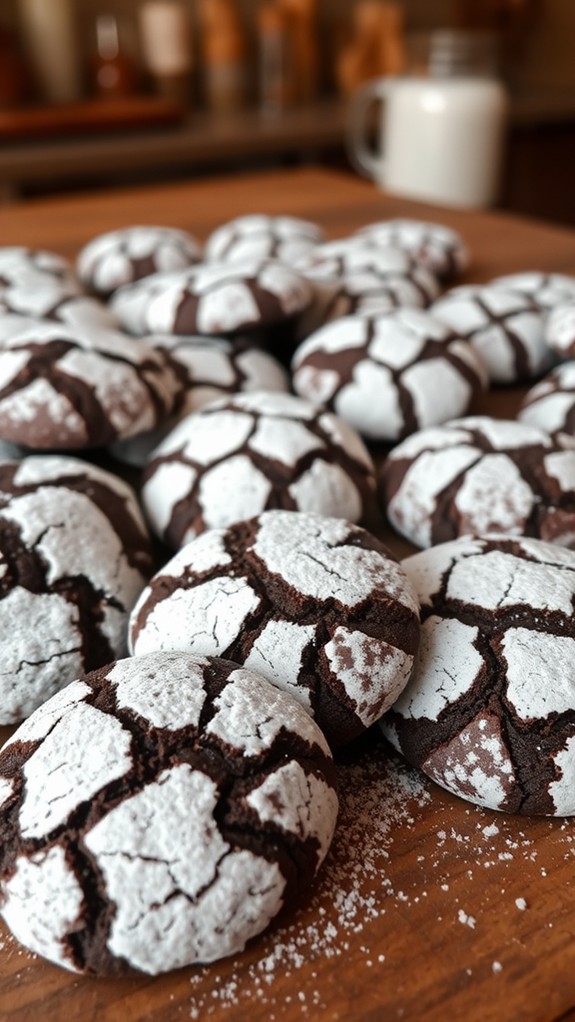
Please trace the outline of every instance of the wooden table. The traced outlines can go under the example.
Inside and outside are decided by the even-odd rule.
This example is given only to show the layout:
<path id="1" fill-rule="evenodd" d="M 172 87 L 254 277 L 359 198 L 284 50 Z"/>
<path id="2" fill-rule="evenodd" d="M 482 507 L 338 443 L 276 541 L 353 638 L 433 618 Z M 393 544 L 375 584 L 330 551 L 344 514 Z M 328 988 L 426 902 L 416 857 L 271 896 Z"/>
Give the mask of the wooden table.
<path id="1" fill-rule="evenodd" d="M 189 968 L 155 979 L 139 975 L 111 981 L 77 977 L 27 954 L 5 931 L 0 931 L 0 1019 L 22 1022 L 91 1022 L 120 1019 L 126 1022 L 170 1022 L 177 1019 L 249 1020 L 259 1022 L 301 1019 L 350 1022 L 444 1022 L 543 1022 L 575 1020 L 575 830 L 571 821 L 514 817 L 475 808 L 439 789 L 389 754 L 375 733 L 340 755 L 341 817 L 334 843 L 315 892 L 301 907 L 291 907 L 269 932 L 256 939 L 243 954 L 208 967 Z M 470 279 L 481 281 L 501 273 L 533 268 L 575 273 L 575 233 L 495 214 L 446 211 L 388 198 L 354 178 L 308 169 L 158 188 L 149 188 L 15 205 L 0 211 L 1 243 L 50 247 L 70 257 L 95 233 L 130 223 L 151 222 L 180 225 L 204 237 L 215 225 L 235 215 L 257 211 L 298 215 L 320 221 L 334 238 L 376 219 L 405 214 L 438 220 L 462 230 L 474 254 Z M 521 391 L 501 390 L 486 397 L 480 410 L 513 416 Z M 371 523 L 400 557 L 409 549 L 374 518 Z"/>

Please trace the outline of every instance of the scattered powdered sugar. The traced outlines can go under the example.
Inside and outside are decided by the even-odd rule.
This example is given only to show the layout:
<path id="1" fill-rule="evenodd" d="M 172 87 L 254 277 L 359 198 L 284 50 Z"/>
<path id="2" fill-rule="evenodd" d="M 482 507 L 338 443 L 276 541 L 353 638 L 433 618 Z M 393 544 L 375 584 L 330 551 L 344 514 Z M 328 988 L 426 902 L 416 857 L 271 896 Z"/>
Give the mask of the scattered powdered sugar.
<path id="1" fill-rule="evenodd" d="M 291 997 L 275 998 L 271 988 L 278 973 L 285 977 L 315 962 L 343 957 L 370 921 L 386 913 L 385 903 L 389 897 L 403 903 L 410 901 L 404 891 L 394 889 L 389 867 L 394 836 L 398 830 L 413 825 L 415 818 L 431 799 L 429 782 L 419 773 L 388 754 L 384 746 L 376 746 L 355 761 L 339 766 L 340 817 L 334 840 L 316 892 L 307 904 L 290 917 L 290 922 L 260 938 L 258 959 L 239 975 L 235 971 L 226 979 L 206 967 L 195 971 L 191 978 L 194 994 L 189 1017 L 198 1019 L 218 1008 L 232 1008 L 256 998 L 278 1009 L 297 1001 L 303 1015 L 325 1008 L 318 991 L 296 993 Z M 385 962 L 386 956 L 371 949 L 367 941 L 358 947 L 368 968 Z M 329 919 L 325 904 L 333 906 Z M 209 991 L 204 990 L 209 976 Z M 268 1017 L 274 1019 L 273 1009 Z"/>
<path id="2" fill-rule="evenodd" d="M 419 772 L 408 766 L 382 743 L 370 743 L 367 735 L 359 752 L 349 753 L 349 761 L 339 764 L 340 816 L 334 840 L 314 895 L 250 946 L 242 957 L 193 970 L 190 1018 L 199 1019 L 229 1009 L 247 1009 L 250 1003 L 264 1005 L 269 1022 L 298 1014 L 313 1020 L 329 1008 L 325 977 L 351 960 L 375 979 L 383 969 L 392 983 L 395 970 L 400 967 L 393 936 L 409 916 L 409 927 L 417 931 L 429 893 L 437 905 L 436 924 L 440 933 L 460 924 L 472 933 L 461 938 L 463 948 L 479 929 L 488 934 L 492 925 L 489 900 L 485 900 L 485 870 L 494 872 L 490 884 L 497 883 L 496 912 L 506 903 L 509 909 L 524 911 L 529 906 L 526 899 L 517 895 L 517 876 L 548 876 L 540 860 L 546 858 L 544 838 L 548 831 L 563 848 L 566 861 L 575 857 L 575 835 L 570 834 L 570 821 L 539 820 L 533 829 L 527 819 L 490 812 L 442 793 Z M 503 964 L 494 957 L 507 946 L 496 941 L 490 946 L 493 958 L 477 954 L 473 942 L 460 963 L 461 972 L 469 977 L 485 969 L 495 976 L 503 971 Z M 416 838 L 424 822 L 427 837 L 422 845 Z M 382 942 L 382 933 L 390 931 L 390 946 Z M 413 847 L 412 860 L 405 867 L 404 859 Z M 398 1019 L 404 1010 L 397 1004 Z"/>
<path id="3" fill-rule="evenodd" d="M 473 929 L 475 928 L 476 920 L 472 915 L 468 915 L 463 909 L 459 909 L 458 914 L 458 919 L 461 924 L 469 927 Z"/>

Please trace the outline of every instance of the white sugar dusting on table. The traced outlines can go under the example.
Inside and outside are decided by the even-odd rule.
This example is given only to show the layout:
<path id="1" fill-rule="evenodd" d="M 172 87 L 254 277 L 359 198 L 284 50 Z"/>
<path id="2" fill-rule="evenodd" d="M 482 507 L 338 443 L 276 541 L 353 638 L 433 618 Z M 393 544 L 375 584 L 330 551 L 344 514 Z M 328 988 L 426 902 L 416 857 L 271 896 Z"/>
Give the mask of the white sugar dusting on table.
<path id="1" fill-rule="evenodd" d="M 287 976 L 316 961 L 338 958 L 346 954 L 354 937 L 372 920 L 386 912 L 385 902 L 391 897 L 408 901 L 403 891 L 395 891 L 388 867 L 396 831 L 413 825 L 414 817 L 430 800 L 430 785 L 422 775 L 388 755 L 384 745 L 366 752 L 356 761 L 339 767 L 340 817 L 335 837 L 316 892 L 304 909 L 296 911 L 288 925 L 279 928 L 260 940 L 261 957 L 244 971 L 225 979 L 204 967 L 191 976 L 191 985 L 197 989 L 191 1005 L 190 1018 L 197 1019 L 215 1010 L 213 1006 L 233 1008 L 254 998 L 279 1009 L 286 1006 L 290 997 L 276 999 L 271 988 L 277 973 Z M 298 1001 L 303 1016 L 323 1007 L 318 990 L 298 996 L 297 987 L 290 1003 Z M 359 947 L 368 967 L 385 962 L 385 955 L 371 949 L 366 942 Z M 211 991 L 199 990 L 209 975 Z M 324 904 L 334 905 L 329 919 Z M 275 1019 L 272 1011 L 269 1016 L 271 1022 Z"/>
<path id="2" fill-rule="evenodd" d="M 258 939 L 257 960 L 247 963 L 238 957 L 229 973 L 226 965 L 197 968 L 191 975 L 190 1017 L 195 1020 L 223 1010 L 254 1004 L 265 1005 L 271 1022 L 297 1009 L 303 1017 L 314 1018 L 326 1007 L 321 994 L 324 963 L 354 954 L 369 973 L 394 967 L 393 957 L 385 947 L 370 945 L 370 923 L 388 913 L 391 932 L 394 912 L 414 911 L 427 897 L 431 885 L 445 897 L 445 911 L 436 916 L 438 928 L 460 924 L 473 935 L 481 929 L 485 870 L 498 869 L 510 884 L 509 895 L 504 885 L 499 894 L 514 912 L 525 912 L 529 903 L 513 887 L 519 861 L 545 877 L 548 871 L 538 864 L 537 838 L 529 835 L 529 820 L 498 814 L 470 805 L 461 817 L 462 802 L 444 793 L 417 771 L 405 764 L 383 744 L 372 744 L 353 760 L 338 767 L 341 810 L 337 831 L 315 894 L 283 924 Z M 438 820 L 432 852 L 412 854 L 417 867 L 406 872 L 393 853 L 406 842 L 424 813 L 432 830 Z M 570 834 L 569 821 L 543 821 L 566 846 L 565 859 L 575 855 L 575 837 Z M 504 970 L 504 962 L 490 958 L 480 962 L 472 958 L 471 967 L 462 970 L 468 978 L 481 968 L 494 978 Z M 466 879 L 469 902 L 462 906 L 455 892 L 460 879 L 453 865 L 458 862 Z M 291 978 L 289 994 L 274 982 L 281 977 Z M 458 820 L 457 828 L 448 825 L 454 811 Z"/>

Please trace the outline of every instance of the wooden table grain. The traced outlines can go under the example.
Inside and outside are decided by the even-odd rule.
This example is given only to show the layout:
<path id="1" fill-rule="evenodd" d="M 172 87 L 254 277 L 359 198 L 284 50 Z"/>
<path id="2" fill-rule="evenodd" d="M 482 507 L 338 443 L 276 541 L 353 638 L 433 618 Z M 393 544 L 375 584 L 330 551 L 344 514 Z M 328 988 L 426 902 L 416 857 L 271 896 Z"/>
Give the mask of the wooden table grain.
<path id="1" fill-rule="evenodd" d="M 447 1018 L 469 1022 L 557 1022 L 575 1018 L 575 831 L 571 821 L 516 817 L 477 808 L 446 793 L 391 755 L 374 731 L 339 756 L 341 815 L 334 843 L 315 890 L 301 905 L 289 906 L 268 932 L 252 941 L 244 953 L 213 965 L 190 967 L 155 979 L 137 974 L 117 981 L 74 976 L 25 952 L 5 930 L 0 930 L 0 1019 L 22 1022 L 97 1022 L 120 1019 L 130 1022 L 167 1022 L 182 1019 L 337 1022 L 442 1022 Z M 530 269 L 575 273 L 575 233 L 494 213 L 445 210 L 390 198 L 355 178 L 321 170 L 305 169 L 30 202 L 0 209 L 0 243 L 50 248 L 70 257 L 96 233 L 134 223 L 174 224 L 191 230 L 203 239 L 214 226 L 234 216 L 251 212 L 284 213 L 319 221 L 333 238 L 369 222 L 402 214 L 444 222 L 464 232 L 474 259 L 467 279 L 482 282 L 498 274 Z M 502 388 L 486 396 L 478 410 L 512 418 L 522 391 Z M 400 557 L 409 551 L 372 510 L 367 522 Z M 0 728 L 2 741 L 10 731 Z"/>

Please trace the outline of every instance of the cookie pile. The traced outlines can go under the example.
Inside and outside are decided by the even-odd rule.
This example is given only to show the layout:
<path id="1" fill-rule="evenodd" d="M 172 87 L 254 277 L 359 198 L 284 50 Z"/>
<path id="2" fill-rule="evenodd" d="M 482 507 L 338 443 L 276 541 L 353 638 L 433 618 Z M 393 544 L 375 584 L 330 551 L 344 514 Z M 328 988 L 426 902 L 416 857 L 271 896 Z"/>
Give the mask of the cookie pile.
<path id="1" fill-rule="evenodd" d="M 0 753 L 0 898 L 5 919 L 21 943 L 68 969 L 104 976 L 136 969 L 152 974 L 236 953 L 313 881 L 329 849 L 338 814 L 333 754 L 376 724 L 393 745 L 437 783 L 478 804 L 519 813 L 572 814 L 575 698 L 570 680 L 575 582 L 575 454 L 572 363 L 555 364 L 575 351 L 572 315 L 575 280 L 560 274 L 512 274 L 483 285 L 457 283 L 471 261 L 463 238 L 442 225 L 403 219 L 366 225 L 351 237 L 327 241 L 320 226 L 299 218 L 252 214 L 219 226 L 202 246 L 195 236 L 176 227 L 128 226 L 88 241 L 73 267 L 58 255 L 21 248 L 0 249 L 0 617 L 4 653 L 0 675 L 0 722 L 21 724 Z M 486 386 L 536 380 L 548 369 L 513 423 L 476 414 Z M 429 549 L 400 563 L 364 525 L 384 517 L 412 543 Z"/>

